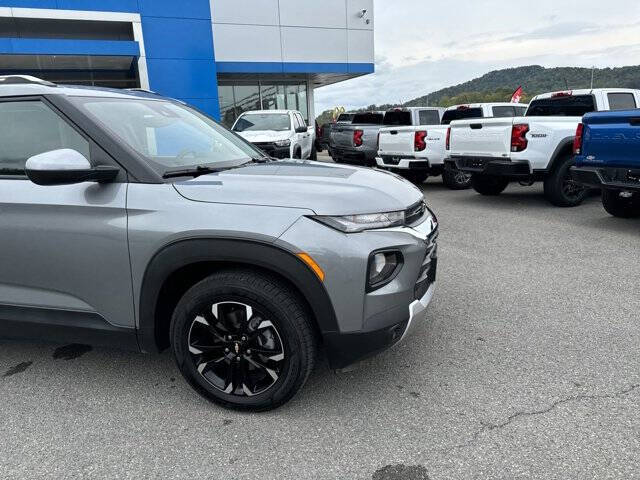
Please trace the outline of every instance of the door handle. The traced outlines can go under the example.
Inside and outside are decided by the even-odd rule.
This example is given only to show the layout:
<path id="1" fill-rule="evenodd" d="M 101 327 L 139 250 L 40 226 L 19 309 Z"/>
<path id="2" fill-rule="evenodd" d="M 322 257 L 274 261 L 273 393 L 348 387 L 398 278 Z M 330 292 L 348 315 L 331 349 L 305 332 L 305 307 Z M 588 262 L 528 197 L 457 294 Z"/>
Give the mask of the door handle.
<path id="1" fill-rule="evenodd" d="M 476 124 L 470 124 L 470 128 L 473 129 L 481 129 L 483 128 L 482 124 L 474 123 Z"/>

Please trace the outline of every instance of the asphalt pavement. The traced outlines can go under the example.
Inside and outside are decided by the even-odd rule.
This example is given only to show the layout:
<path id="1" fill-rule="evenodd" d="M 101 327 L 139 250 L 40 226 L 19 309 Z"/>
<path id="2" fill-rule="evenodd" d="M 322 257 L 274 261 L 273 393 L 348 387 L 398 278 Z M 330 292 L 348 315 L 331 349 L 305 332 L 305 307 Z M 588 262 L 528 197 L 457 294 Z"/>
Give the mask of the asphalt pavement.
<path id="1" fill-rule="evenodd" d="M 221 409 L 200 398 L 184 383 L 168 352 L 156 357 L 97 348 L 0 342 L 0 478 L 142 478 L 415 480 L 420 479 L 626 479 L 640 476 L 640 221 L 615 219 L 606 214 L 595 196 L 576 209 L 557 209 L 544 201 L 541 186 L 512 186 L 498 198 L 481 197 L 472 191 L 447 191 L 438 179 L 431 179 L 421 187 L 440 220 L 438 287 L 426 320 L 406 343 L 365 362 L 353 372 L 336 374 L 322 360 L 304 389 L 288 405 L 267 414 L 242 414 Z"/>

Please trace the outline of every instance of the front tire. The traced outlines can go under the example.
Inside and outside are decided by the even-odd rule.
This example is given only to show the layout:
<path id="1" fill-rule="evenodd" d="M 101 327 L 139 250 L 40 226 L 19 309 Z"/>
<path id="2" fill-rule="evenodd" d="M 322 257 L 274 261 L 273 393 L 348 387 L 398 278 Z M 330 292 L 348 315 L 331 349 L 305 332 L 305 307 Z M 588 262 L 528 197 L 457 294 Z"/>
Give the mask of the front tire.
<path id="1" fill-rule="evenodd" d="M 502 193 L 507 187 L 509 183 L 508 179 L 503 177 L 479 174 L 472 174 L 471 179 L 471 186 L 476 192 L 486 196 L 496 196 Z"/>
<path id="2" fill-rule="evenodd" d="M 294 152 L 293 157 L 295 159 L 300 159 L 302 158 L 301 149 L 297 148 Z"/>
<path id="3" fill-rule="evenodd" d="M 302 299 L 293 289 L 275 277 L 250 270 L 225 270 L 211 275 L 189 289 L 178 303 L 171 320 L 171 343 L 177 366 L 188 383 L 202 396 L 224 407 L 240 410 L 263 411 L 277 408 L 290 400 L 305 383 L 314 366 L 317 347 L 309 314 Z"/>
<path id="4" fill-rule="evenodd" d="M 553 169 L 549 175 L 544 181 L 544 193 L 549 202 L 558 207 L 573 207 L 581 204 L 587 195 L 589 191 L 575 182 L 571 176 L 570 170 L 571 166 L 575 165 L 575 161 L 571 155 L 565 155 Z"/>
<path id="5" fill-rule="evenodd" d="M 610 190 L 602 189 L 602 203 L 605 210 L 611 215 L 620 218 L 635 218 L 640 217 L 640 194 L 634 193 L 629 197 L 624 197 L 620 196 L 621 192 L 614 190 Z"/>
<path id="6" fill-rule="evenodd" d="M 467 174 L 456 168 L 446 166 L 442 174 L 443 184 L 450 189 L 455 190 L 460 190 L 467 189 L 471 187 L 471 175 Z"/>

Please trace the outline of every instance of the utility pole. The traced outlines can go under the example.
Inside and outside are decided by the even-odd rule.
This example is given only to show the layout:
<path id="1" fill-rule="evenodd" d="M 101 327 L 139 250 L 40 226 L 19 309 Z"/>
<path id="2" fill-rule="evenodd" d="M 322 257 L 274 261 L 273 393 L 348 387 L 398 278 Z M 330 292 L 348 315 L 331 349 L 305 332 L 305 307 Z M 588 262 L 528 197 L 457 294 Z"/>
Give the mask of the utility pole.
<path id="1" fill-rule="evenodd" d="M 593 89 L 594 80 L 594 76 L 595 66 L 592 66 L 591 77 L 591 87 L 589 88 Z"/>

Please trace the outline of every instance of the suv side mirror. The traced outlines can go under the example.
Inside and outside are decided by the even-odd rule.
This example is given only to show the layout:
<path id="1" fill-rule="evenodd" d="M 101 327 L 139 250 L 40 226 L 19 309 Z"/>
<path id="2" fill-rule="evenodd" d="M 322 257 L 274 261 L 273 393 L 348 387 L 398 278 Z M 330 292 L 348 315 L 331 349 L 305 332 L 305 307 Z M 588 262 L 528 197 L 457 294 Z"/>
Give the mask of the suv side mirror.
<path id="1" fill-rule="evenodd" d="M 59 149 L 46 152 L 30 157 L 25 164 L 25 172 L 27 176 L 33 183 L 44 186 L 74 184 L 90 181 L 95 182 L 109 182 L 116 178 L 119 172 L 118 168 L 110 166 L 102 166 L 92 167 L 87 159 L 81 153 L 71 149 Z"/>
<path id="2" fill-rule="evenodd" d="M 301 126 L 299 128 L 298 126 L 295 130 L 296 133 L 307 133 L 307 127 Z"/>

